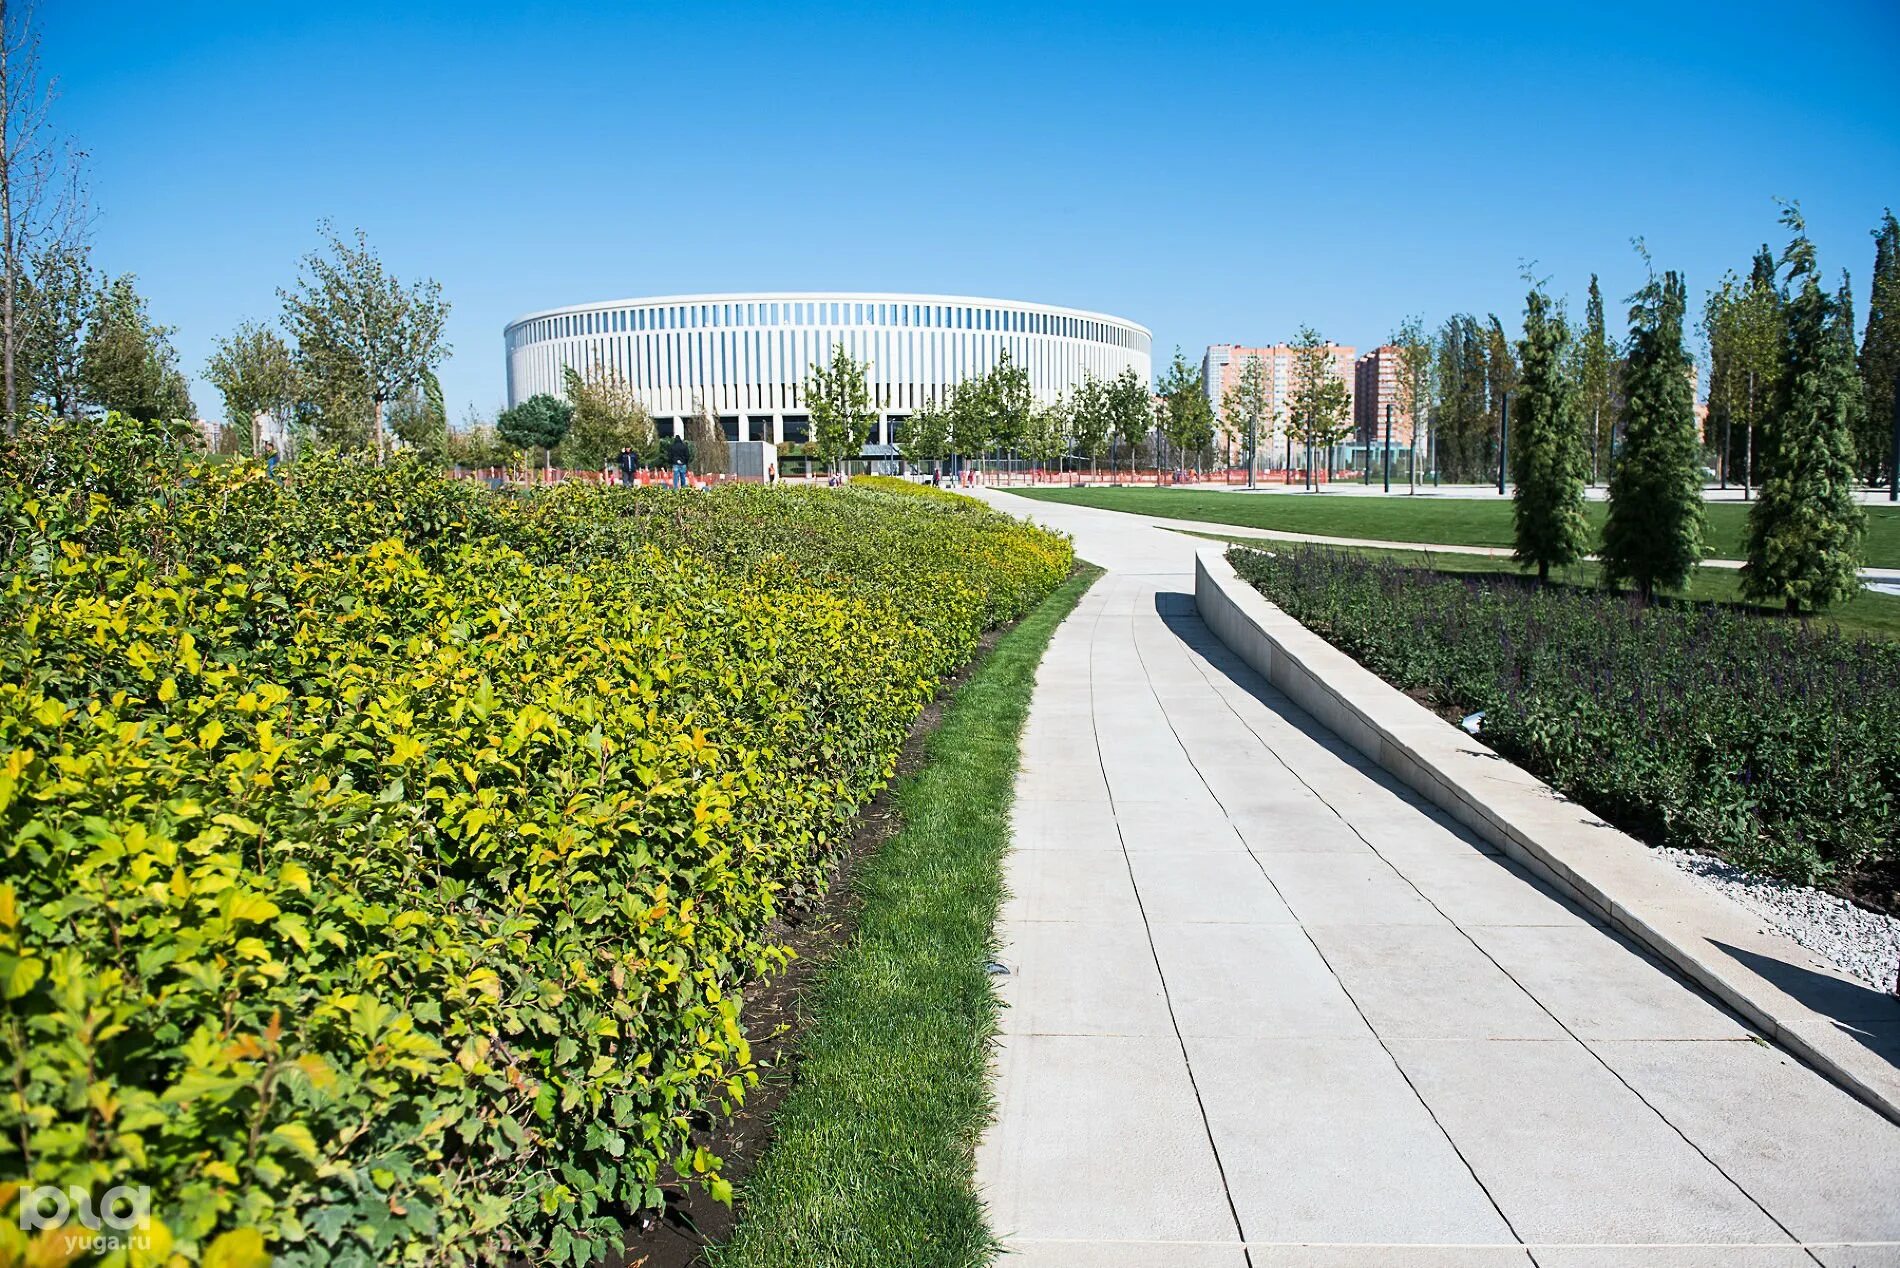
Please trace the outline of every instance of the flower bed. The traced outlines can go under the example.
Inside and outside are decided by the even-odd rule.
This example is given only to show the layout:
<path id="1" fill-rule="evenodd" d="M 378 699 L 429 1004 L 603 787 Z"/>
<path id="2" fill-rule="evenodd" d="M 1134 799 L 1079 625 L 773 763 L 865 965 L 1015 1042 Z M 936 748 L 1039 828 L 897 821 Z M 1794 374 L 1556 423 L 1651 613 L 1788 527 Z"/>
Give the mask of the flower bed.
<path id="1" fill-rule="evenodd" d="M 783 958 L 768 936 L 774 917 L 822 888 L 828 851 L 884 780 L 914 717 L 988 627 L 1022 614 L 1070 571 L 1068 543 L 981 508 L 867 492 L 736 487 L 708 493 L 565 486 L 506 496 L 408 466 L 308 459 L 283 483 L 252 466 L 192 465 L 151 430 L 111 421 L 36 430 L 7 453 L 0 531 L 9 576 L 0 603 L 0 1054 L 11 1081 L 0 1119 L 0 1176 L 91 1191 L 146 1184 L 154 1196 L 149 1248 L 235 1262 L 264 1247 L 288 1264 L 442 1260 L 587 1263 L 617 1248 L 626 1222 L 680 1175 L 730 1194 L 692 1127 L 742 1102 L 750 1079 L 739 992 Z M 0 1219 L 0 1258 L 22 1233 Z"/>
<path id="2" fill-rule="evenodd" d="M 1900 837 L 1900 643 L 1845 639 L 1829 629 L 1715 606 L 1643 606 L 1607 593 L 1538 588 L 1509 577 L 1451 577 L 1321 548 L 1276 548 L 1272 552 L 1238 547 L 1228 554 L 1238 573 L 1282 609 L 1396 685 L 1459 711 L 1483 711 L 1482 739 L 1613 823 L 1655 844 L 1708 849 L 1781 878 L 1841 885 L 1890 906 Z"/>

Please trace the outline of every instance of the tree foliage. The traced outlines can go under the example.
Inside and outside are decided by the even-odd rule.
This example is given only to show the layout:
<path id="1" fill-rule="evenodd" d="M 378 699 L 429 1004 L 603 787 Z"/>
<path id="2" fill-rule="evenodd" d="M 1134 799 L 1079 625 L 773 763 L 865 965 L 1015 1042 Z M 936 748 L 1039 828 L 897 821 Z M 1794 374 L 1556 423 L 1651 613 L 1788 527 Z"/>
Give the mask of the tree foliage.
<path id="1" fill-rule="evenodd" d="M 1117 461 L 1124 450 L 1132 461 L 1138 456 L 1141 445 L 1155 422 L 1149 388 L 1131 367 L 1125 367 L 1108 385 L 1106 395 L 1110 436 L 1116 445 Z"/>
<path id="2" fill-rule="evenodd" d="M 1325 451 L 1351 434 L 1350 389 L 1338 372 L 1330 343 L 1311 326 L 1302 326 L 1293 344 L 1293 360 L 1290 378 L 1288 428 L 1291 436 L 1305 446 L 1310 469 L 1315 451 Z"/>
<path id="3" fill-rule="evenodd" d="M 571 417 L 560 444 L 562 464 L 571 469 L 597 471 L 616 463 L 622 449 L 631 449 L 642 464 L 657 461 L 659 445 L 655 426 L 631 383 L 613 366 L 596 361 L 585 373 L 568 366 L 563 375 L 566 398 L 571 407 Z"/>
<path id="4" fill-rule="evenodd" d="M 1633 296 L 1624 382 L 1623 440 L 1612 461 L 1602 555 L 1605 577 L 1611 584 L 1632 583 L 1646 601 L 1658 589 L 1680 587 L 1703 555 L 1704 524 L 1700 472 L 1700 456 L 1690 375 L 1692 364 L 1683 342 L 1686 296 L 1681 276 L 1673 271 L 1651 279 Z"/>
<path id="5" fill-rule="evenodd" d="M 1070 398 L 1070 427 L 1075 453 L 1096 463 L 1107 450 L 1113 423 L 1110 404 L 1111 385 L 1087 371 Z"/>
<path id="6" fill-rule="evenodd" d="M 1568 330 L 1562 309 L 1555 309 L 1540 288 L 1532 288 L 1527 298 L 1521 362 L 1509 455 L 1514 492 L 1515 557 L 1523 564 L 1536 566 L 1540 580 L 1547 580 L 1551 568 L 1566 566 L 1580 560 L 1588 550 L 1589 528 L 1583 497 L 1587 467 L 1573 385 L 1564 367 Z"/>
<path id="7" fill-rule="evenodd" d="M 1756 442 L 1763 418 L 1774 395 L 1782 364 L 1783 318 L 1781 297 L 1776 288 L 1772 258 L 1764 245 L 1746 281 L 1729 272 L 1706 300 L 1701 328 L 1710 350 L 1709 419 L 1713 439 L 1719 445 L 1726 426 L 1725 470 L 1748 484 L 1756 483 Z"/>
<path id="8" fill-rule="evenodd" d="M 135 278 L 130 273 L 111 280 L 95 297 L 80 355 L 79 380 L 87 401 L 101 409 L 141 420 L 191 419 L 195 412 L 170 339 L 172 329 L 151 322 L 144 298 L 137 293 Z"/>
<path id="9" fill-rule="evenodd" d="M 1197 464 L 1204 459 L 1214 440 L 1214 416 L 1199 369 L 1188 363 L 1178 345 L 1158 386 L 1158 393 L 1162 399 L 1161 430 L 1172 449 L 1176 465 L 1187 465 L 1190 458 Z"/>
<path id="10" fill-rule="evenodd" d="M 1426 431 L 1435 396 L 1436 351 L 1420 316 L 1411 316 L 1404 319 L 1388 341 L 1398 349 L 1397 398 L 1397 407 L 1410 421 L 1413 450 L 1417 449 L 1421 435 Z"/>
<path id="11" fill-rule="evenodd" d="M 1894 460 L 1892 436 L 1897 396 L 1900 392 L 1900 224 L 1889 209 L 1874 234 L 1876 249 L 1866 326 L 1858 357 L 1863 403 L 1863 427 L 1856 440 L 1861 473 L 1870 480 L 1890 479 Z"/>
<path id="12" fill-rule="evenodd" d="M 686 421 L 686 439 L 690 449 L 689 465 L 692 472 L 699 475 L 714 475 L 729 472 L 731 468 L 728 445 L 719 424 L 703 401 L 698 401 L 694 411 Z"/>
<path id="13" fill-rule="evenodd" d="M 226 421 L 242 440 L 240 453 L 256 453 L 265 439 L 257 434 L 256 419 L 262 414 L 286 424 L 300 396 L 301 380 L 294 352 L 274 329 L 246 321 L 231 334 L 219 340 L 206 368 L 206 377 L 222 396 Z"/>
<path id="14" fill-rule="evenodd" d="M 1433 411 L 1433 433 L 1438 467 L 1449 480 L 1460 481 L 1485 478 L 1490 457 L 1485 334 L 1474 316 L 1456 313 L 1445 321 L 1438 332 L 1435 361 L 1436 405 Z"/>
<path id="15" fill-rule="evenodd" d="M 1247 467 L 1250 472 L 1259 471 L 1258 450 L 1263 440 L 1270 439 L 1263 434 L 1267 425 L 1270 396 L 1265 361 L 1257 355 L 1249 355 L 1244 358 L 1236 381 L 1223 392 L 1221 414 L 1225 429 L 1239 438 Z"/>
<path id="16" fill-rule="evenodd" d="M 1858 549 L 1865 526 L 1865 513 L 1854 497 L 1853 413 L 1861 386 L 1852 358 L 1851 313 L 1821 288 L 1815 252 L 1797 206 L 1789 205 L 1782 218 L 1794 235 L 1782 258 L 1787 287 L 1781 369 L 1772 411 L 1761 432 L 1761 493 L 1750 511 L 1748 556 L 1743 571 L 1743 589 L 1751 598 L 1783 602 L 1791 613 L 1816 609 L 1849 598 L 1858 588 Z"/>
<path id="17" fill-rule="evenodd" d="M 26 391 L 56 414 L 70 418 L 78 416 L 84 396 L 81 368 L 86 323 L 96 307 L 99 286 L 85 245 L 55 240 L 46 242 L 32 253 L 30 273 L 22 280 L 17 299 L 20 337 L 18 372 Z"/>
<path id="18" fill-rule="evenodd" d="M 496 429 L 502 438 L 519 449 L 539 448 L 551 459 L 551 451 L 563 441 L 571 423 L 573 408 L 569 403 L 548 393 L 538 393 L 500 414 L 496 421 Z"/>
<path id="19" fill-rule="evenodd" d="M 296 286 L 278 292 L 284 306 L 284 323 L 297 345 L 303 372 L 315 387 L 320 407 L 347 411 L 367 402 L 373 448 L 379 457 L 386 453 L 385 413 L 388 403 L 420 386 L 425 375 L 436 368 L 449 350 L 442 338 L 448 307 L 433 279 L 406 286 L 386 269 L 360 228 L 346 241 L 327 222 L 320 227 L 325 244 L 303 257 Z"/>
<path id="20" fill-rule="evenodd" d="M 1614 401 L 1616 358 L 1607 332 L 1603 302 L 1597 274 L 1592 273 L 1588 287 L 1584 324 L 1576 345 L 1575 366 L 1578 413 L 1585 423 L 1592 483 L 1599 478 L 1614 447 L 1612 442 L 1617 414 Z"/>
<path id="21" fill-rule="evenodd" d="M 841 343 L 834 347 L 830 365 L 812 364 L 807 377 L 805 391 L 815 455 L 832 470 L 845 459 L 858 456 L 876 420 L 867 380 L 868 365 L 852 358 Z"/>

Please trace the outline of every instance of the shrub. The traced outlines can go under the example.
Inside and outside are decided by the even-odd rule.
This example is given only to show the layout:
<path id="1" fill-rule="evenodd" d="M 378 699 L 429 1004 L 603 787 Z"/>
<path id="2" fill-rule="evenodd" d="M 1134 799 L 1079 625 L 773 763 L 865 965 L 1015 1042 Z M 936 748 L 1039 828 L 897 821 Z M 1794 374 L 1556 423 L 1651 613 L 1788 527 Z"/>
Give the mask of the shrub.
<path id="1" fill-rule="evenodd" d="M 1900 860 L 1900 734 L 1890 722 L 1900 711 L 1900 643 L 1845 639 L 1829 628 L 1711 606 L 1646 606 L 1604 593 L 1531 589 L 1508 578 L 1450 577 L 1318 548 L 1230 551 L 1237 572 L 1283 609 L 1387 679 L 1462 710 L 1483 710 L 1483 739 L 1602 816 L 1656 844 L 1715 849 L 1740 862 L 1792 880 L 1827 880 Z"/>
<path id="2" fill-rule="evenodd" d="M 147 1184 L 155 1196 L 154 1253 L 265 1245 L 285 1263 L 592 1261 L 619 1247 L 627 1221 L 681 1176 L 730 1196 L 695 1127 L 741 1103 L 753 1076 L 738 1010 L 745 987 L 783 962 L 773 922 L 823 888 L 825 863 L 859 807 L 888 780 L 899 744 L 942 677 L 969 655 L 985 628 L 1024 612 L 1072 567 L 1068 543 L 972 504 L 955 509 L 874 492 L 733 488 L 707 494 L 566 485 L 514 496 L 443 478 L 414 465 L 312 458 L 281 484 L 253 464 L 196 466 L 111 419 L 39 428 L 8 450 L 0 515 L 9 577 L 0 601 L 0 1053 L 13 1079 L 0 1118 L 0 1175 L 91 1190 Z M 103 487 L 90 455 L 145 453 Z M 25 1236 L 0 1219 L 0 1259 Z"/>

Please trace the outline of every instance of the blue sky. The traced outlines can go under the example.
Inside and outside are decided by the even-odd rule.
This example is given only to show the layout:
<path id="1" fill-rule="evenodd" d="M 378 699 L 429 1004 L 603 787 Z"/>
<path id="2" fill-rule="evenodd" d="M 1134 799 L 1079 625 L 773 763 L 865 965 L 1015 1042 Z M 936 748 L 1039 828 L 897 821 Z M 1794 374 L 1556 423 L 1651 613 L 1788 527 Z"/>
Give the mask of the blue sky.
<path id="1" fill-rule="evenodd" d="M 1157 350 L 1287 338 L 1305 321 L 1342 342 L 1373 346 L 1407 313 L 1520 312 L 1526 261 L 1579 308 L 1590 271 L 1600 272 L 1615 327 L 1643 269 L 1628 243 L 1641 234 L 1659 266 L 1684 271 L 1694 300 L 1763 241 L 1781 243 L 1773 197 L 1799 197 L 1828 270 L 1851 269 L 1863 309 L 1873 226 L 1900 194 L 1900 12 L 1895 4 L 1276 5 L 707 5 L 83 3 L 43 4 L 44 60 L 61 81 L 57 121 L 90 151 L 96 263 L 134 274 L 175 339 L 202 413 L 220 406 L 200 376 L 214 339 L 244 319 L 271 318 L 322 218 L 365 229 L 395 272 L 436 277 L 453 306 L 443 381 L 453 416 L 502 402 L 502 324 L 533 309 L 619 296 L 720 290 L 861 289 L 971 293 L 1096 308 L 1137 320 L 1155 331 Z"/>

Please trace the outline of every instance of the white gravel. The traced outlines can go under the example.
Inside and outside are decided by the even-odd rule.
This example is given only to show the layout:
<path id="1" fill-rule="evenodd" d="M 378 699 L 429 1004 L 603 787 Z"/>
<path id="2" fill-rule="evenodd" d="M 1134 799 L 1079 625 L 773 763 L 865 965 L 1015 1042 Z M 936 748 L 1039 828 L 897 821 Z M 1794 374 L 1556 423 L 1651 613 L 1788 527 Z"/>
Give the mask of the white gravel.
<path id="1" fill-rule="evenodd" d="M 1767 879 L 1709 855 L 1681 849 L 1661 848 L 1657 851 L 1695 878 L 1763 918 L 1770 927 L 1825 958 L 1849 974 L 1881 990 L 1892 991 L 1900 968 L 1900 919 L 1868 911 L 1840 897 L 1816 889 Z"/>

